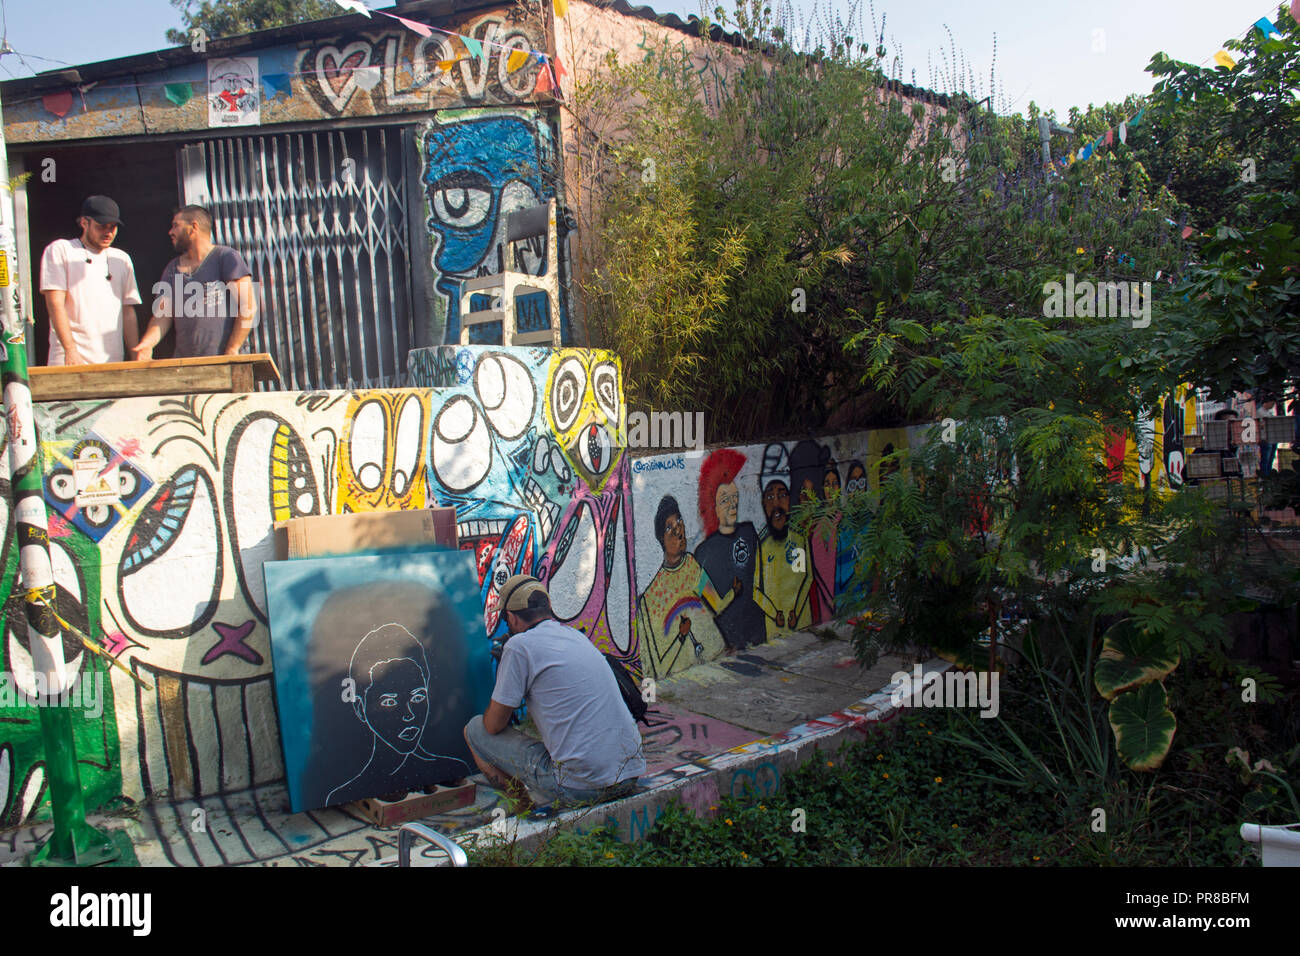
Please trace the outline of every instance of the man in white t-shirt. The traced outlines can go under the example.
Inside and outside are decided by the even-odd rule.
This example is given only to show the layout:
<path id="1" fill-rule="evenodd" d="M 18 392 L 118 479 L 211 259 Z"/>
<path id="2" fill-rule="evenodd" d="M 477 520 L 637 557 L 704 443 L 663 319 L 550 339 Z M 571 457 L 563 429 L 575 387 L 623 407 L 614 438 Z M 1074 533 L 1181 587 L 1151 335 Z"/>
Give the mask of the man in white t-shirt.
<path id="1" fill-rule="evenodd" d="M 90 196 L 84 201 L 78 223 L 83 233 L 77 240 L 58 239 L 47 246 L 41 260 L 40 291 L 44 294 L 50 318 L 49 366 L 122 362 L 138 343 L 139 331 L 134 306 L 141 303 L 131 258 L 122 250 L 111 248 L 121 222 L 119 206 L 107 196 Z"/>
<path id="2" fill-rule="evenodd" d="M 636 790 L 638 775 L 646 771 L 641 737 L 607 661 L 586 635 L 555 620 L 545 587 L 531 575 L 514 575 L 502 585 L 498 601 L 511 636 L 503 649 L 494 690 L 485 713 L 470 720 L 464 735 L 476 763 L 492 785 L 507 792 L 522 813 L 531 807 L 530 789 L 558 805 L 593 804 L 629 795 Z M 511 713 L 525 701 L 542 740 L 534 740 L 508 727 Z"/>

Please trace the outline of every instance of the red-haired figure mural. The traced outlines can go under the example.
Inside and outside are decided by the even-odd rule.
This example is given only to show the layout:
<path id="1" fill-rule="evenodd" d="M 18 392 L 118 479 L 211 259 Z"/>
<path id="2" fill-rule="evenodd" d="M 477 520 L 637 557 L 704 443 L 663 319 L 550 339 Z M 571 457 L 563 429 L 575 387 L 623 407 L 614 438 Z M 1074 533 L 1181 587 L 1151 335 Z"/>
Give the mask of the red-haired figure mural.
<path id="1" fill-rule="evenodd" d="M 716 623 L 730 654 L 751 644 L 766 642 L 765 616 L 754 598 L 754 578 L 759 549 L 758 536 L 751 522 L 738 522 L 739 494 L 736 479 L 746 460 L 744 455 L 732 449 L 718 449 L 703 462 L 700 475 L 698 504 L 706 536 L 694 555 L 717 591 L 723 593 L 730 591 L 737 596 L 717 616 Z"/>

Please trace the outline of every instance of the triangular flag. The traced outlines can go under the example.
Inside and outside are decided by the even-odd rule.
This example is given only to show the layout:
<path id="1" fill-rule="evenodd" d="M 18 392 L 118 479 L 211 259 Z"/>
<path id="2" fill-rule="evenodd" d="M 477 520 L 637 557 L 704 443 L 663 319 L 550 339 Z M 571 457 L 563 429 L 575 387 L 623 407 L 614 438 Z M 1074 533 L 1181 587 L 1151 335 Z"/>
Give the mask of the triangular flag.
<path id="1" fill-rule="evenodd" d="M 566 72 L 561 62 L 558 57 L 551 58 L 551 63 L 553 64 L 557 80 L 565 76 Z"/>
<path id="2" fill-rule="evenodd" d="M 271 99 L 283 94 L 291 94 L 291 82 L 287 74 L 263 74 L 261 79 L 265 94 L 265 99 Z"/>
<path id="3" fill-rule="evenodd" d="M 48 111 L 61 118 L 70 112 L 73 102 L 71 90 L 57 93 L 47 94 L 42 97 L 43 104 Z"/>
<path id="4" fill-rule="evenodd" d="M 1069 161 L 1071 165 L 1077 160 L 1075 154 L 1072 150 L 1069 156 Z"/>
<path id="5" fill-rule="evenodd" d="M 539 57 L 540 70 L 539 68 L 536 84 L 533 93 L 536 94 L 548 91 L 551 87 L 551 80 L 549 66 L 546 60 L 546 56 Z"/>
<path id="6" fill-rule="evenodd" d="M 193 88 L 191 82 L 179 82 L 164 85 L 164 94 L 169 101 L 178 106 L 181 106 L 188 102 L 193 96 Z"/>
<path id="7" fill-rule="evenodd" d="M 359 0 L 333 0 L 336 4 L 344 9 L 370 17 L 370 10 Z"/>
<path id="8" fill-rule="evenodd" d="M 1092 144 L 1088 144 L 1083 147 L 1079 157 L 1082 160 L 1087 160 L 1091 156 L 1092 150 Z"/>
<path id="9" fill-rule="evenodd" d="M 1191 236 L 1194 232 L 1193 228 L 1189 226 L 1185 226 L 1182 231 L 1182 238 L 1186 239 Z"/>
<path id="10" fill-rule="evenodd" d="M 431 37 L 433 32 L 431 28 L 423 24 L 397 15 L 385 13 L 378 11 L 383 15 L 399 22 L 409 29 L 424 37 Z"/>
<path id="11" fill-rule="evenodd" d="M 1258 29 L 1267 37 L 1275 33 L 1279 33 L 1276 26 L 1266 17 L 1262 17 L 1255 22 L 1254 26 Z"/>
<path id="12" fill-rule="evenodd" d="M 1137 127 L 1140 123 L 1145 112 L 1145 106 L 1128 122 L 1128 125 L 1132 127 Z"/>
<path id="13" fill-rule="evenodd" d="M 457 57 L 447 60 L 438 61 L 437 66 L 444 73 L 450 70 L 462 57 Z"/>
<path id="14" fill-rule="evenodd" d="M 472 57 L 479 58 L 484 58 L 482 43 L 477 39 L 467 36 L 461 36 L 461 39 L 465 45 L 467 50 Z"/>
<path id="15" fill-rule="evenodd" d="M 373 90 L 382 80 L 381 68 L 375 64 L 355 69 L 352 75 L 357 87 L 365 91 Z"/>
<path id="16" fill-rule="evenodd" d="M 553 0 L 553 5 L 555 16 L 558 19 L 566 16 L 568 7 L 567 0 Z"/>
<path id="17" fill-rule="evenodd" d="M 1214 54 L 1213 60 L 1220 65 L 1225 67 L 1230 70 L 1235 67 L 1235 61 L 1225 50 L 1220 50 Z"/>
<path id="18" fill-rule="evenodd" d="M 1126 143 L 1127 133 L 1127 122 L 1121 122 L 1118 133 L 1121 144 Z"/>
<path id="19" fill-rule="evenodd" d="M 516 49 L 511 52 L 507 61 L 507 72 L 511 73 L 515 72 L 523 66 L 527 61 L 529 57 L 528 51 L 520 50 Z"/>
<path id="20" fill-rule="evenodd" d="M 1108 129 L 1105 135 L 1105 140 L 1104 138 L 1105 145 L 1112 145 L 1114 138 L 1114 132 L 1112 129 Z"/>

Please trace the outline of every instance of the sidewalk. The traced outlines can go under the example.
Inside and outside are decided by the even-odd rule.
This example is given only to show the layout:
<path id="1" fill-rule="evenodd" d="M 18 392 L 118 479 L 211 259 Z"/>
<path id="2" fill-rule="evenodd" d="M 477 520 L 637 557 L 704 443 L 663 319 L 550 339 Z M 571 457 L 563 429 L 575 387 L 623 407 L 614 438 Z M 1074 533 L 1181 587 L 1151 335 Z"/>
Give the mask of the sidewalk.
<path id="1" fill-rule="evenodd" d="M 604 822 L 627 825 L 627 839 L 637 839 L 652 823 L 650 811 L 669 799 L 682 798 L 692 805 L 749 786 L 759 795 L 779 787 L 780 768 L 795 760 L 811 744 L 827 744 L 889 712 L 888 695 L 880 693 L 894 672 L 910 669 L 912 661 L 884 655 L 873 668 L 861 670 L 846 639 L 826 639 L 806 632 L 754 647 L 734 657 L 696 666 L 676 677 L 660 681 L 651 707 L 655 727 L 642 727 L 648 772 L 640 780 L 644 792 L 612 804 L 559 817 L 501 821 L 501 797 L 477 776 L 469 778 L 480 784 L 474 804 L 420 821 L 461 841 L 473 832 L 505 834 L 512 840 L 533 841 L 560 823 L 584 828 Z M 90 822 L 107 830 L 124 830 L 129 835 L 140 865 L 383 866 L 396 864 L 398 827 L 381 828 L 342 808 L 289 814 L 287 792 L 283 783 L 199 800 L 156 802 L 113 814 L 94 814 Z M 53 825 L 45 822 L 0 833 L 0 866 L 19 866 L 25 855 L 48 835 Z M 446 862 L 443 853 L 428 844 L 416 844 L 412 865 Z M 594 814 L 600 819 L 584 826 L 581 818 Z"/>

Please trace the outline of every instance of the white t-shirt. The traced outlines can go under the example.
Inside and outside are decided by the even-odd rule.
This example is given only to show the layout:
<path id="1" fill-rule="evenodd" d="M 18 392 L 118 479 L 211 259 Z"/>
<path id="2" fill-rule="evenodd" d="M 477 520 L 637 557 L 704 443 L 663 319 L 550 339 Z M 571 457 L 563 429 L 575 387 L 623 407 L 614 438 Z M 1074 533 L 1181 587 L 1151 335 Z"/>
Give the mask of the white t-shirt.
<path id="1" fill-rule="evenodd" d="M 124 360 L 122 306 L 141 304 L 131 258 L 124 251 L 111 247 L 101 252 L 88 251 L 79 240 L 58 239 L 46 247 L 41 262 L 40 291 L 60 290 L 67 293 L 65 305 L 73 338 L 84 360 L 91 363 L 119 362 Z M 50 331 L 49 366 L 64 365 L 65 349 L 52 325 Z"/>

